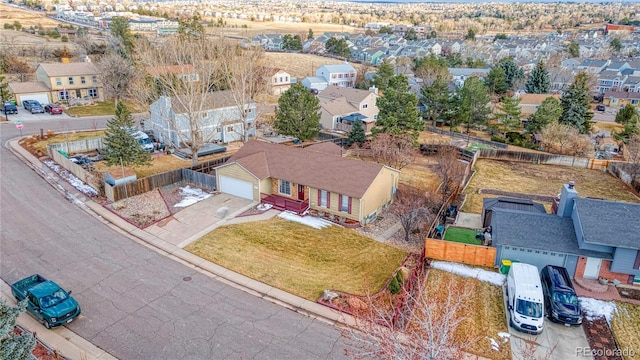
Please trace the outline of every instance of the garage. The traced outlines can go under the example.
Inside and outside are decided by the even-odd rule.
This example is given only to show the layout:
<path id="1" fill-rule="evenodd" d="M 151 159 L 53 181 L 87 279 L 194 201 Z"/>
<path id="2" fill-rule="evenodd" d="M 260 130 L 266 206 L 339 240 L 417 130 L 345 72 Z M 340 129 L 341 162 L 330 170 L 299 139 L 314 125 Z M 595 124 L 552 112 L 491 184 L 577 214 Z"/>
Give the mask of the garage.
<path id="1" fill-rule="evenodd" d="M 22 102 L 26 100 L 35 100 L 39 102 L 40 104 L 45 105 L 50 103 L 49 99 L 47 94 L 22 94 L 20 95 L 19 96 L 20 103 L 22 106 Z"/>
<path id="2" fill-rule="evenodd" d="M 9 88 L 13 94 L 15 94 L 16 101 L 21 108 L 24 100 L 35 100 L 44 105 L 48 104 L 51 102 L 49 98 L 49 90 L 43 83 L 37 82 L 25 82 L 21 83 L 11 82 L 9 84 Z"/>
<path id="3" fill-rule="evenodd" d="M 252 183 L 222 175 L 219 175 L 219 188 L 220 192 L 232 195 L 251 200 L 253 200 L 253 187 Z"/>
<path id="4" fill-rule="evenodd" d="M 526 263 L 534 265 L 540 270 L 547 265 L 565 266 L 565 262 L 567 255 L 563 253 L 553 252 L 544 250 L 528 249 L 511 246 L 502 246 L 501 253 L 501 259 L 517 260 L 523 263 Z"/>

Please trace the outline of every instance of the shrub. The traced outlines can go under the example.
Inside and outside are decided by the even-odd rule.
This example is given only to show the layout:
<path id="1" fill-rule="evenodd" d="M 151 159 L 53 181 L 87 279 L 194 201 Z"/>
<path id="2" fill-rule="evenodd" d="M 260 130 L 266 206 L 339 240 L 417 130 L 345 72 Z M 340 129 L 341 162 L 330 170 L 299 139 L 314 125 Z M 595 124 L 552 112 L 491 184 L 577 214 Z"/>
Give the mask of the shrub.
<path id="1" fill-rule="evenodd" d="M 401 271 L 398 271 L 396 274 L 395 278 L 398 282 L 400 285 L 404 283 L 404 279 Z"/>
<path id="2" fill-rule="evenodd" d="M 396 276 L 394 276 L 388 287 L 390 293 L 395 295 L 400 293 L 401 287 L 400 283 L 398 281 Z"/>
<path id="3" fill-rule="evenodd" d="M 503 143 L 507 143 L 507 139 L 502 136 L 503 135 L 497 134 L 495 134 L 491 136 L 491 141 Z"/>
<path id="4" fill-rule="evenodd" d="M 67 36 L 65 35 L 64 34 L 61 38 L 61 42 L 68 42 L 69 40 Z"/>

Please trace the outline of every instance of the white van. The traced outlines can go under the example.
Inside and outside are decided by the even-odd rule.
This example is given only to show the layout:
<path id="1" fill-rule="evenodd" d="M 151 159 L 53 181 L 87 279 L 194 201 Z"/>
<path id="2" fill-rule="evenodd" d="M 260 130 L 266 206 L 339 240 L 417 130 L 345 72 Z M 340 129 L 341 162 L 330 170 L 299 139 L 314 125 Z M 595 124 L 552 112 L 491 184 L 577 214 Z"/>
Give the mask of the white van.
<path id="1" fill-rule="evenodd" d="M 507 278 L 507 287 L 509 318 L 509 325 L 520 331 L 531 334 L 536 335 L 541 333 L 543 329 L 544 309 L 543 294 L 542 287 L 538 271 L 536 266 L 528 264 L 515 262 L 511 266 Z"/>
<path id="2" fill-rule="evenodd" d="M 148 135 L 142 131 L 137 131 L 132 134 L 133 136 L 138 142 L 143 149 L 150 152 L 154 152 L 154 145 L 151 141 Z"/>

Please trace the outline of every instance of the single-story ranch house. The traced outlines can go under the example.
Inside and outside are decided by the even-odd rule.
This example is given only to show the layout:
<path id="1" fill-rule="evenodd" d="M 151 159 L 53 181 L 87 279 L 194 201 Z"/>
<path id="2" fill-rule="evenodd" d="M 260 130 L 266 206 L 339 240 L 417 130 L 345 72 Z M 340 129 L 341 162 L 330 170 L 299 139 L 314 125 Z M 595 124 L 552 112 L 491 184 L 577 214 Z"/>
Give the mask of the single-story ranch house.
<path id="1" fill-rule="evenodd" d="M 292 147 L 253 140 L 248 142 L 223 165 L 216 168 L 216 174 L 219 191 L 241 197 L 273 205 L 276 209 L 291 210 L 301 214 L 309 210 L 314 210 L 342 220 L 350 219 L 365 224 L 375 219 L 378 213 L 392 202 L 398 184 L 400 171 L 380 164 L 351 159 L 343 157 L 341 148 L 333 143 L 320 143 L 304 148 Z"/>
<path id="2" fill-rule="evenodd" d="M 540 269 L 546 265 L 564 266 L 575 279 L 592 279 L 605 278 L 610 281 L 617 280 L 624 284 L 640 284 L 640 204 L 585 198 L 580 198 L 572 182 L 564 185 L 557 205 L 556 215 L 518 209 L 494 207 L 490 218 L 493 244 L 497 249 L 496 265 L 501 264 L 502 259 L 515 260 L 535 265 Z"/>

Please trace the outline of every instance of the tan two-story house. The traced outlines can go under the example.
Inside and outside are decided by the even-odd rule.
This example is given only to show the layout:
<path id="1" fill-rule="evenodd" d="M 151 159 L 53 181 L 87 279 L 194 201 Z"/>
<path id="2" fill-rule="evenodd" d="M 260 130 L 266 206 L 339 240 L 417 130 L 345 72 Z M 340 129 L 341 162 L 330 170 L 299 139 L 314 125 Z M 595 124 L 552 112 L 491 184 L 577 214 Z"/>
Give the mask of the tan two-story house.
<path id="1" fill-rule="evenodd" d="M 104 102 L 104 92 L 100 73 L 97 67 L 92 62 L 77 62 L 75 63 L 41 63 L 36 70 L 36 80 L 46 86 L 50 92 L 50 97 L 53 102 L 58 102 L 67 101 L 73 99 L 90 98 L 95 101 L 100 102 Z"/>
<path id="2" fill-rule="evenodd" d="M 314 211 L 321 215 L 328 216 L 336 221 L 365 224 L 375 219 L 382 209 L 391 204 L 398 185 L 400 171 L 380 164 L 342 157 L 342 149 L 333 143 L 322 143 L 301 148 L 250 140 L 224 164 L 216 168 L 217 185 L 220 192 L 272 205 L 276 209 L 293 211 L 299 214 L 304 214 L 308 211 Z"/>

